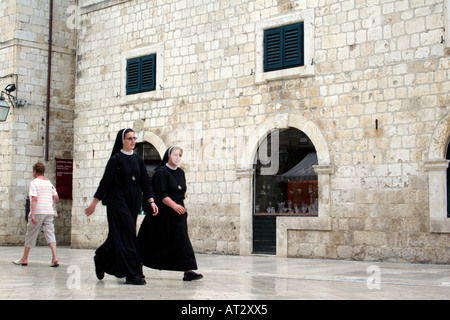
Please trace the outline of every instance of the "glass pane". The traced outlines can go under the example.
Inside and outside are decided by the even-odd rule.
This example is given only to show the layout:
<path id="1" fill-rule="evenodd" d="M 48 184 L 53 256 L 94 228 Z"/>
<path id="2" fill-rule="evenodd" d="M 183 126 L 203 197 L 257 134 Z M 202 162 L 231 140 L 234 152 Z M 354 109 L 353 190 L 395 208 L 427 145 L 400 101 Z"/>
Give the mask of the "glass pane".
<path id="1" fill-rule="evenodd" d="M 10 108 L 8 104 L 4 100 L 0 100 L 0 121 L 6 121 L 9 111 Z"/>
<path id="2" fill-rule="evenodd" d="M 280 130 L 275 134 L 271 134 L 262 142 L 260 147 L 266 144 L 267 153 L 272 152 L 277 152 L 279 157 L 278 170 L 275 174 L 267 175 L 263 173 L 264 163 L 259 157 L 265 157 L 265 155 L 260 155 L 258 149 L 257 160 L 255 167 L 254 209 L 255 215 L 287 215 L 291 214 L 306 215 L 317 215 L 318 211 L 318 185 L 317 176 L 312 166 L 318 164 L 316 152 L 311 140 L 302 132 L 294 128 Z M 268 157 L 273 158 L 272 154 L 267 154 Z M 272 144 L 279 147 L 277 148 L 272 148 Z"/>

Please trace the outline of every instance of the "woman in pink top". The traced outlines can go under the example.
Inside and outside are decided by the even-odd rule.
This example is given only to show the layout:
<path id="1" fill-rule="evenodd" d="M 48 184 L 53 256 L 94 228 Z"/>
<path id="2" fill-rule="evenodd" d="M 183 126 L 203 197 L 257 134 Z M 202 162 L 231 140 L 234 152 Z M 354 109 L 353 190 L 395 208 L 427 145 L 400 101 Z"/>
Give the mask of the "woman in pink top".
<path id="1" fill-rule="evenodd" d="M 52 252 L 52 258 L 51 267 L 58 267 L 59 265 L 56 253 L 56 240 L 54 232 L 54 223 L 53 221 L 55 213 L 54 206 L 54 202 L 59 200 L 58 194 L 50 181 L 44 176 L 45 170 L 45 165 L 39 162 L 33 166 L 33 178 L 36 178 L 30 183 L 29 194 L 31 201 L 31 210 L 29 216 L 25 241 L 25 245 L 23 257 L 19 260 L 14 260 L 13 263 L 17 265 L 27 266 L 28 262 L 28 257 L 31 247 L 35 246 L 38 235 L 41 228 L 44 232 L 46 240 L 50 247 Z"/>

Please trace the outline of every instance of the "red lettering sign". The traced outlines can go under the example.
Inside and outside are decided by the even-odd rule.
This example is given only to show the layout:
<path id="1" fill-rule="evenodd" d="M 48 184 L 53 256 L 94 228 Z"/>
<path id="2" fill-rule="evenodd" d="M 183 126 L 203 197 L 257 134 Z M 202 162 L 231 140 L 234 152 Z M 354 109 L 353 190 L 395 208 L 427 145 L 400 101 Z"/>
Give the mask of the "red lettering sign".
<path id="1" fill-rule="evenodd" d="M 56 159 L 56 189 L 58 193 L 60 199 L 67 199 L 72 200 L 72 188 L 73 166 L 73 159 Z"/>

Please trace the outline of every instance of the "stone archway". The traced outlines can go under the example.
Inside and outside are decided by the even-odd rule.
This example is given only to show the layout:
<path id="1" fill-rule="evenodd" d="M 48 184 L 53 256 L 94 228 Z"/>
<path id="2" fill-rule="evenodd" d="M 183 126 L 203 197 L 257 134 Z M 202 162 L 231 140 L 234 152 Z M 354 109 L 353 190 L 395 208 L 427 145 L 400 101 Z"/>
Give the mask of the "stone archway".
<path id="1" fill-rule="evenodd" d="M 317 217 L 303 217 L 299 219 L 291 219 L 283 217 L 277 217 L 277 256 L 287 256 L 287 230 L 293 229 L 298 230 L 331 230 L 331 220 L 329 216 L 330 204 L 330 176 L 333 172 L 333 167 L 330 161 L 330 155 L 327 143 L 319 128 L 310 120 L 300 115 L 284 114 L 279 114 L 269 118 L 259 125 L 252 131 L 254 134 L 248 137 L 239 163 L 240 167 L 237 170 L 237 176 L 240 181 L 240 255 L 248 255 L 252 253 L 252 222 L 253 166 L 257 150 L 260 144 L 265 138 L 268 132 L 274 129 L 296 128 L 306 134 L 315 146 L 318 160 L 318 165 L 313 167 L 318 174 L 319 196 L 319 212 Z"/>
<path id="2" fill-rule="evenodd" d="M 162 158 L 167 148 L 163 141 L 160 137 L 155 134 L 151 132 L 146 130 L 143 134 L 143 140 L 152 144 L 156 149 L 161 157 Z"/>
<path id="3" fill-rule="evenodd" d="M 450 140 L 450 115 L 448 115 L 442 119 L 436 127 L 432 136 L 428 156 L 428 160 L 424 163 L 426 172 L 428 171 L 429 204 L 430 232 L 435 233 L 450 233 L 450 220 L 447 216 L 447 207 L 448 203 L 447 192 L 447 171 L 450 160 L 445 159 Z"/>
<path id="4" fill-rule="evenodd" d="M 161 159 L 162 159 L 165 152 L 167 148 L 161 138 L 155 134 L 149 131 L 144 131 L 143 135 L 142 140 L 149 143 L 156 149 L 159 154 Z M 143 215 L 139 215 L 137 221 L 137 231 L 138 231 L 143 220 L 145 216 Z"/>

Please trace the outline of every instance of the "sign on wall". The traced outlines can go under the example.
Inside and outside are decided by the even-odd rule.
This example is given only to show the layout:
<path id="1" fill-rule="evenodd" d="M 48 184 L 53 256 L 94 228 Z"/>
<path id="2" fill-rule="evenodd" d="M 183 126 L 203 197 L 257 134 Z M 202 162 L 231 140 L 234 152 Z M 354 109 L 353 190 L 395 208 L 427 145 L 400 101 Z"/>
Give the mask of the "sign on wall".
<path id="1" fill-rule="evenodd" d="M 73 166 L 73 159 L 56 159 L 56 189 L 58 193 L 60 199 L 67 199 L 72 200 L 72 188 Z"/>

